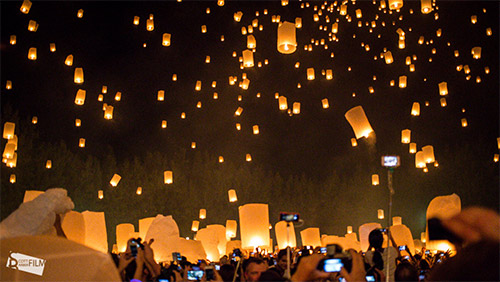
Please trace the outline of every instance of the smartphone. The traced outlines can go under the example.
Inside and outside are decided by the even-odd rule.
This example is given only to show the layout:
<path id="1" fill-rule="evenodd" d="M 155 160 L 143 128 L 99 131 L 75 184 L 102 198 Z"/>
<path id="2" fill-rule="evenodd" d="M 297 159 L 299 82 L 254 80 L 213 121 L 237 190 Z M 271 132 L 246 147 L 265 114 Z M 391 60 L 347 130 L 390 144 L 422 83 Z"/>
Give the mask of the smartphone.
<path id="1" fill-rule="evenodd" d="M 328 272 L 340 272 L 340 271 L 343 266 L 343 262 L 342 264 L 341 259 L 335 258 L 331 258 L 333 259 L 326 259 L 324 262 L 323 271 Z"/>
<path id="2" fill-rule="evenodd" d="M 214 270 L 213 266 L 206 266 L 205 269 L 206 281 L 215 280 L 215 277 Z"/>
<path id="3" fill-rule="evenodd" d="M 280 215 L 280 221 L 293 222 L 298 222 L 299 218 L 299 214 L 297 213 L 293 213 L 281 212 Z"/>
<path id="4" fill-rule="evenodd" d="M 320 250 L 321 255 L 322 254 L 326 254 L 327 252 L 327 248 L 326 247 L 322 247 Z"/>
<path id="5" fill-rule="evenodd" d="M 374 276 L 367 276 L 365 277 L 367 282 L 375 282 L 376 281 Z"/>
<path id="6" fill-rule="evenodd" d="M 426 250 L 425 253 L 427 255 L 431 254 L 430 253 L 430 250 Z"/>
<path id="7" fill-rule="evenodd" d="M 424 281 L 425 277 L 425 275 L 419 275 L 419 281 Z"/>
<path id="8" fill-rule="evenodd" d="M 159 282 L 169 282 L 169 280 L 167 279 L 158 279 Z"/>
<path id="9" fill-rule="evenodd" d="M 215 265 L 215 268 L 218 272 L 220 269 L 220 265 Z"/>
<path id="10" fill-rule="evenodd" d="M 172 259 L 175 263 L 177 260 L 177 262 L 182 260 L 181 256 L 179 252 L 173 252 L 172 255 Z"/>
<path id="11" fill-rule="evenodd" d="M 406 246 L 402 245 L 404 246 L 399 246 L 398 249 L 399 247 L 399 251 L 403 251 L 406 250 Z"/>
<path id="12" fill-rule="evenodd" d="M 133 257 L 136 257 L 137 255 L 137 242 L 136 244 L 135 240 L 132 240 L 130 243 L 129 248 L 130 246 L 131 253 Z"/>
<path id="13" fill-rule="evenodd" d="M 200 281 L 204 274 L 204 271 L 202 270 L 190 270 L 187 272 L 187 276 L 188 280 L 195 281 Z"/>

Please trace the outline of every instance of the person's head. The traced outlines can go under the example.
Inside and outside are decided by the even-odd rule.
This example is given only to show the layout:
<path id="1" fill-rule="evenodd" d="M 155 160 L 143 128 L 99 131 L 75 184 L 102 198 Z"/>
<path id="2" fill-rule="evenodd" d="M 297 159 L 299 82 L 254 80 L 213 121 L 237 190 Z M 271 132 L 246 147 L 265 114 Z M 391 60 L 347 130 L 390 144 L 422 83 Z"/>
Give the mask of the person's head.
<path id="1" fill-rule="evenodd" d="M 287 249 L 284 249 L 280 250 L 277 256 L 277 267 L 278 267 L 284 270 L 287 268 Z"/>
<path id="2" fill-rule="evenodd" d="M 395 271 L 395 281 L 418 281 L 419 279 L 417 269 L 410 263 L 406 261 L 405 262 L 399 263 Z"/>
<path id="3" fill-rule="evenodd" d="M 220 266 L 219 274 L 224 282 L 228 282 L 232 281 L 234 276 L 235 268 L 233 265 L 229 264 L 224 264 Z"/>
<path id="4" fill-rule="evenodd" d="M 384 240 L 382 232 L 378 229 L 375 229 L 370 232 L 369 236 L 368 240 L 369 239 L 370 246 L 376 249 L 378 249 L 382 248 L 382 245 Z"/>
<path id="5" fill-rule="evenodd" d="M 258 281 L 262 272 L 265 272 L 267 269 L 267 267 L 263 260 L 258 258 L 250 257 L 252 258 L 246 259 L 243 263 L 243 269 L 246 282 L 247 281 Z"/>
<path id="6" fill-rule="evenodd" d="M 271 270 L 267 270 L 260 275 L 259 280 L 260 281 L 286 281 L 284 278 L 275 271 Z"/>

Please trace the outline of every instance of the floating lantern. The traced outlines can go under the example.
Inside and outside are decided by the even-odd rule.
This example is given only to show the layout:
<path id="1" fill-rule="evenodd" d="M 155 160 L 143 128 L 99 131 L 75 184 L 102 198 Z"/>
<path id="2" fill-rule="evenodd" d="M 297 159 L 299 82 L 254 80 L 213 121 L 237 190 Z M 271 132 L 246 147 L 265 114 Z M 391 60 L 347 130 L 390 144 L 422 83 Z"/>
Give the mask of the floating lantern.
<path id="1" fill-rule="evenodd" d="M 240 107 L 239 106 L 235 112 L 235 114 L 236 116 L 240 116 L 243 110 L 244 109 Z"/>
<path id="2" fill-rule="evenodd" d="M 12 88 L 12 81 L 8 80 L 6 82 L 6 88 L 7 90 L 11 90 Z"/>
<path id="3" fill-rule="evenodd" d="M 11 168 L 12 168 L 16 167 L 17 163 L 17 153 L 14 153 L 12 158 L 11 159 L 7 159 L 7 161 L 6 165 Z"/>
<path id="4" fill-rule="evenodd" d="M 315 73 L 314 68 L 307 68 L 307 79 L 310 80 L 314 80 L 315 78 Z"/>
<path id="5" fill-rule="evenodd" d="M 356 18 L 362 18 L 362 13 L 361 9 L 357 9 L 355 12 L 356 14 Z"/>
<path id="6" fill-rule="evenodd" d="M 12 159 L 15 153 L 15 149 L 16 145 L 11 143 L 7 143 L 4 149 L 2 156 L 2 158 L 11 159 Z"/>
<path id="7" fill-rule="evenodd" d="M 47 160 L 46 163 L 46 167 L 47 169 L 51 169 L 52 167 L 52 161 L 51 160 Z"/>
<path id="8" fill-rule="evenodd" d="M 277 40 L 277 48 L 280 53 L 286 54 L 290 54 L 295 52 L 297 46 L 296 37 L 296 28 L 294 24 L 286 21 L 282 23 L 279 23 L 278 29 Z"/>
<path id="9" fill-rule="evenodd" d="M 424 36 L 420 36 L 418 42 L 418 44 L 422 45 L 424 42 Z"/>
<path id="10" fill-rule="evenodd" d="M 296 17 L 295 20 L 295 27 L 297 28 L 301 28 L 302 26 L 302 18 L 298 17 Z"/>
<path id="11" fill-rule="evenodd" d="M 162 120 L 161 127 L 163 128 L 167 128 L 167 121 L 166 120 Z"/>
<path id="12" fill-rule="evenodd" d="M 471 18 L 471 22 L 472 24 L 476 24 L 477 22 L 477 16 L 476 15 L 472 15 Z"/>
<path id="13" fill-rule="evenodd" d="M 486 30 L 486 34 L 487 36 L 491 36 L 492 35 L 492 31 L 491 28 L 488 27 Z"/>
<path id="14" fill-rule="evenodd" d="M 146 29 L 149 31 L 153 31 L 154 29 L 154 20 L 152 19 L 147 19 L 146 24 Z"/>
<path id="15" fill-rule="evenodd" d="M 251 154 L 246 154 L 246 160 L 247 162 L 251 162 L 252 160 Z"/>
<path id="16" fill-rule="evenodd" d="M 79 105 L 83 105 L 85 101 L 86 91 L 81 89 L 79 89 L 76 94 L 75 100 L 75 104 Z"/>
<path id="17" fill-rule="evenodd" d="M 79 147 L 81 147 L 81 148 L 85 147 L 85 138 L 80 138 L 79 141 Z"/>
<path id="18" fill-rule="evenodd" d="M 497 137 L 497 146 L 500 151 L 500 137 Z"/>
<path id="19" fill-rule="evenodd" d="M 333 23 L 332 25 L 331 32 L 335 34 L 338 33 L 338 23 Z"/>
<path id="20" fill-rule="evenodd" d="M 326 79 L 328 80 L 332 80 L 333 78 L 333 74 L 331 69 L 327 69 L 326 72 Z"/>
<path id="21" fill-rule="evenodd" d="M 55 52 L 56 51 L 56 47 L 55 43 L 50 43 L 49 46 L 49 48 L 51 52 Z"/>
<path id="22" fill-rule="evenodd" d="M 284 221 L 280 221 L 275 224 L 275 230 L 276 238 L 279 249 L 284 249 L 287 247 L 292 247 L 292 248 L 296 247 L 296 237 L 293 222 L 288 223 Z"/>
<path id="23" fill-rule="evenodd" d="M 494 160 L 494 162 L 498 162 L 499 160 L 499 154 L 494 154 L 493 162 Z"/>
<path id="24" fill-rule="evenodd" d="M 241 124 L 240 123 L 236 123 L 236 128 L 239 132 L 241 129 Z"/>
<path id="25" fill-rule="evenodd" d="M 33 116 L 32 121 L 33 124 L 37 124 L 38 120 L 37 116 Z"/>
<path id="26" fill-rule="evenodd" d="M 310 228 L 305 229 L 300 232 L 303 246 L 311 246 L 314 248 L 318 246 L 321 246 L 320 233 L 319 228 L 310 227 Z"/>
<path id="27" fill-rule="evenodd" d="M 98 190 L 98 199 L 102 200 L 104 196 L 103 190 Z"/>
<path id="28" fill-rule="evenodd" d="M 293 114 L 300 114 L 300 104 L 299 102 L 295 102 L 294 104 L 293 102 Z"/>
<path id="29" fill-rule="evenodd" d="M 14 137 L 15 127 L 15 123 L 10 122 L 6 122 L 4 123 L 3 138 L 6 139 L 13 139 Z"/>
<path id="30" fill-rule="evenodd" d="M 196 232 L 199 230 L 199 224 L 200 222 L 196 220 L 195 219 L 192 223 L 191 231 Z"/>
<path id="31" fill-rule="evenodd" d="M 10 139 L 9 138 L 7 144 L 14 144 L 15 148 L 14 146 L 14 149 L 16 152 L 18 148 L 17 149 L 18 145 L 17 147 L 18 143 L 18 139 L 17 135 L 14 135 L 14 137 Z"/>
<path id="32" fill-rule="evenodd" d="M 196 106 L 197 108 L 201 108 L 202 106 L 201 100 L 200 102 L 199 100 Z"/>
<path id="33" fill-rule="evenodd" d="M 404 39 L 400 39 L 398 42 L 398 48 L 401 49 L 405 49 L 405 41 Z"/>
<path id="34" fill-rule="evenodd" d="M 84 77 L 83 68 L 75 68 L 74 77 L 74 83 L 81 84 L 84 82 Z"/>
<path id="35" fill-rule="evenodd" d="M 32 20 L 30 20 L 28 25 L 28 29 L 29 31 L 36 32 L 38 28 L 39 25 L 38 25 L 36 21 Z"/>
<path id="36" fill-rule="evenodd" d="M 392 64 L 393 62 L 393 57 L 391 51 L 388 51 L 383 54 L 383 55 L 385 59 L 386 64 Z"/>
<path id="37" fill-rule="evenodd" d="M 65 64 L 68 66 L 72 66 L 73 64 L 73 54 L 72 56 L 71 54 L 67 56 L 65 60 Z"/>
<path id="38" fill-rule="evenodd" d="M 196 83 L 195 88 L 196 91 L 200 91 L 201 89 L 201 82 L 199 79 Z"/>
<path id="39" fill-rule="evenodd" d="M 436 35 L 437 37 L 441 37 L 442 33 L 442 29 L 440 28 L 436 30 Z M 433 50 L 433 54 L 435 54 L 435 48 L 433 48 L 434 52 Z"/>
<path id="40" fill-rule="evenodd" d="M 170 46 L 171 42 L 171 34 L 167 33 L 164 33 L 162 39 L 162 45 L 165 46 Z"/>
<path id="41" fill-rule="evenodd" d="M 255 135 L 259 134 L 259 126 L 258 125 L 254 125 L 253 128 L 253 134 Z"/>
<path id="42" fill-rule="evenodd" d="M 242 248 L 246 249 L 266 246 L 270 246 L 269 221 L 269 212 L 267 204 L 247 204 L 239 207 L 239 211 L 240 233 L 241 238 Z"/>
<path id="43" fill-rule="evenodd" d="M 206 56 L 205 64 L 206 63 L 210 63 L 210 56 Z"/>
<path id="44" fill-rule="evenodd" d="M 17 43 L 16 36 L 17 35 L 11 35 L 10 38 L 10 43 L 11 45 L 15 45 Z"/>
<path id="45" fill-rule="evenodd" d="M 127 249 L 127 243 L 130 237 L 131 237 L 131 233 L 134 233 L 135 229 L 133 224 L 128 223 L 124 223 L 122 224 L 118 224 L 116 227 L 116 239 L 118 251 L 121 253 L 126 251 Z"/>
<path id="46" fill-rule="evenodd" d="M 325 109 L 329 108 L 329 102 L 327 98 L 323 99 L 322 100 L 322 107 Z"/>
<path id="47" fill-rule="evenodd" d="M 358 145 L 357 142 L 356 138 L 351 138 L 351 143 L 352 147 L 356 147 Z"/>
<path id="48" fill-rule="evenodd" d="M 248 35 L 247 38 L 247 48 L 252 49 L 256 48 L 256 40 L 254 36 L 252 35 Z"/>
<path id="49" fill-rule="evenodd" d="M 28 59 L 31 60 L 36 60 L 37 58 L 37 49 L 35 47 L 31 47 L 28 52 Z"/>
<path id="50" fill-rule="evenodd" d="M 379 175 L 377 174 L 373 174 L 372 177 L 372 185 L 375 186 L 379 185 Z"/>
<path id="51" fill-rule="evenodd" d="M 406 88 L 407 82 L 407 77 L 405 76 L 400 76 L 399 79 L 399 88 Z"/>
<path id="52" fill-rule="evenodd" d="M 241 88 L 244 90 L 247 90 L 249 86 L 250 80 L 245 78 L 245 80 L 244 78 L 241 84 Z"/>
<path id="53" fill-rule="evenodd" d="M 250 50 L 246 50 L 242 52 L 243 56 L 243 63 L 244 67 L 253 67 L 254 65 L 253 52 Z"/>
<path id="54" fill-rule="evenodd" d="M 104 112 L 104 118 L 108 120 L 111 120 L 113 117 L 113 113 L 114 107 L 109 105 L 110 106 L 106 106 L 106 108 Z"/>
<path id="55" fill-rule="evenodd" d="M 237 227 L 237 221 L 235 220 L 226 220 L 226 239 L 229 241 L 230 238 L 232 238 L 236 237 Z"/>
<path id="56" fill-rule="evenodd" d="M 75 125 L 76 127 L 80 127 L 81 125 L 81 120 L 79 119 L 75 119 Z"/>
<path id="57" fill-rule="evenodd" d="M 200 209 L 199 214 L 199 218 L 201 219 L 205 219 L 206 217 L 206 209 Z"/>
<path id="58" fill-rule="evenodd" d="M 10 177 L 9 181 L 12 185 L 13 184 L 16 182 L 16 175 L 15 174 L 11 174 Z"/>
<path id="59" fill-rule="evenodd" d="M 431 12 L 432 10 L 432 0 L 421 0 L 421 10 L 422 14 L 427 14 Z"/>
<path id="60" fill-rule="evenodd" d="M 418 102 L 414 102 L 412 106 L 411 115 L 414 116 L 419 116 L 420 114 L 420 104 Z"/>
<path id="61" fill-rule="evenodd" d="M 346 112 L 345 117 L 352 127 L 357 139 L 364 137 L 368 137 L 371 132 L 372 134 L 373 130 L 370 124 L 362 107 L 363 106 L 358 106 L 353 108 Z"/>
<path id="62" fill-rule="evenodd" d="M 287 98 L 284 96 L 279 96 L 278 103 L 279 101 L 279 109 L 282 110 L 286 110 L 288 109 Z"/>
<path id="63" fill-rule="evenodd" d="M 173 182 L 173 172 L 171 171 L 164 171 L 164 183 L 167 184 L 172 184 Z"/>
<path id="64" fill-rule="evenodd" d="M 157 94 L 157 100 L 160 101 L 164 101 L 164 92 L 165 94 L 164 90 L 159 90 Z"/>
<path id="65" fill-rule="evenodd" d="M 223 163 L 224 161 L 224 160 L 223 156 L 219 156 L 218 161 L 220 162 L 218 163 Z"/>
<path id="66" fill-rule="evenodd" d="M 481 57 L 481 47 L 474 47 L 473 49 L 472 47 L 471 53 L 474 59 L 480 59 Z"/>
<path id="67" fill-rule="evenodd" d="M 191 144 L 191 148 L 194 149 L 196 148 L 196 142 L 192 142 Z"/>
<path id="68" fill-rule="evenodd" d="M 422 168 L 426 167 L 425 159 L 424 157 L 424 153 L 421 151 L 420 151 L 416 153 L 415 158 L 415 166 L 418 168 Z"/>
<path id="69" fill-rule="evenodd" d="M 463 127 L 467 127 L 468 126 L 467 119 L 466 118 L 462 118 L 461 121 L 462 128 Z"/>
<path id="70" fill-rule="evenodd" d="M 398 217 L 393 217 L 392 219 L 393 223 L 393 227 L 395 225 L 402 225 L 402 217 L 396 216 Z"/>
<path id="71" fill-rule="evenodd" d="M 392 10 L 396 10 L 400 9 L 403 5 L 403 0 L 390 0 L 388 1 L 389 7 L 389 9 Z"/>
<path id="72" fill-rule="evenodd" d="M 347 234 L 351 234 L 352 232 L 352 226 L 347 226 Z"/>
<path id="73" fill-rule="evenodd" d="M 136 191 L 137 196 L 138 195 L 141 195 L 142 193 L 142 187 L 138 187 Z"/>
<path id="74" fill-rule="evenodd" d="M 447 105 L 446 98 L 441 98 L 440 101 L 441 107 L 446 107 Z"/>
<path id="75" fill-rule="evenodd" d="M 121 179 L 121 176 L 117 174 L 114 174 L 111 180 L 110 179 L 110 184 L 114 187 L 116 187 Z"/>
<path id="76" fill-rule="evenodd" d="M 433 146 L 429 145 L 422 147 L 422 150 L 424 157 L 426 163 L 433 163 L 435 160 Z"/>
<path id="77" fill-rule="evenodd" d="M 414 64 L 410 64 L 409 66 L 409 70 L 410 72 L 414 72 L 415 70 L 415 65 Z"/>
<path id="78" fill-rule="evenodd" d="M 138 16 L 134 16 L 133 24 L 135 25 L 139 25 L 140 17 Z"/>
<path id="79" fill-rule="evenodd" d="M 409 148 L 409 152 L 412 154 L 416 153 L 417 149 L 417 147 L 416 143 L 410 143 Z"/>
<path id="80" fill-rule="evenodd" d="M 408 144 L 410 143 L 411 135 L 411 130 L 407 129 L 403 130 L 402 129 L 402 133 L 401 142 L 404 144 Z"/>
<path id="81" fill-rule="evenodd" d="M 102 94 L 99 94 L 98 97 L 98 101 L 102 102 L 104 97 Z"/>
<path id="82" fill-rule="evenodd" d="M 20 8 L 20 11 L 24 14 L 28 14 L 30 10 L 32 3 L 32 2 L 28 0 L 24 0 Z"/>
<path id="83" fill-rule="evenodd" d="M 225 2 L 224 0 L 218 0 L 217 3 L 218 6 L 224 6 Z"/>
<path id="84" fill-rule="evenodd" d="M 384 210 L 382 209 L 378 209 L 377 214 L 378 219 L 384 219 Z"/>
<path id="85" fill-rule="evenodd" d="M 239 11 L 235 13 L 234 14 L 234 19 L 236 22 L 240 22 L 243 15 L 244 14 L 240 11 Z"/>
<path id="86" fill-rule="evenodd" d="M 233 189 L 232 189 L 228 190 L 229 203 L 230 202 L 236 202 L 237 200 L 237 195 L 235 190 Z"/>
<path id="87" fill-rule="evenodd" d="M 79 9 L 77 12 L 77 16 L 78 18 L 82 18 L 83 16 L 84 9 L 83 11 L 83 9 Z"/>

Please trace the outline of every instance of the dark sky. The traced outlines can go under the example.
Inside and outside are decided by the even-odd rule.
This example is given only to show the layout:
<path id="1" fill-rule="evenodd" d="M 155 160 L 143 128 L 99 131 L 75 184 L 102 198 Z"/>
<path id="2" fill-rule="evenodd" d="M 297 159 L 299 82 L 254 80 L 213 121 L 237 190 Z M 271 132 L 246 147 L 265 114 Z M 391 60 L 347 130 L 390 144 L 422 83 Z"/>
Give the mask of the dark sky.
<path id="1" fill-rule="evenodd" d="M 313 22 L 314 6 L 321 10 L 322 2 L 310 2 L 310 7 L 300 8 L 302 2 L 290 1 L 289 6 L 281 6 L 280 1 L 229 1 L 222 7 L 216 6 L 216 1 L 150 2 L 119 1 L 65 2 L 34 1 L 29 14 L 20 14 L 21 1 L 1 1 L 1 62 L 2 108 L 11 107 L 23 118 L 38 117 L 38 130 L 43 140 L 51 142 L 65 141 L 71 150 L 78 151 L 78 138 L 86 138 L 85 153 L 100 157 L 111 147 L 119 160 L 131 159 L 151 151 L 169 153 L 181 147 L 188 148 L 194 140 L 199 149 L 211 153 L 215 162 L 219 155 L 236 163 L 244 163 L 246 153 L 252 154 L 254 165 L 286 175 L 302 175 L 323 180 L 331 173 L 328 164 L 334 158 L 378 158 L 384 154 L 401 154 L 404 169 L 414 169 L 414 155 L 408 154 L 408 145 L 401 144 L 401 129 L 412 129 L 412 139 L 419 147 L 433 144 L 437 161 L 446 160 L 445 149 L 465 143 L 484 145 L 488 163 L 498 151 L 496 139 L 499 135 L 499 1 L 437 1 L 438 10 L 426 15 L 420 13 L 420 1 L 405 1 L 401 12 L 390 12 L 369 1 L 349 2 L 347 11 L 353 21 L 349 22 L 335 9 L 330 13 L 325 9 L 318 22 Z M 295 53 L 288 55 L 277 52 L 277 24 L 271 22 L 271 15 L 281 15 L 281 20 L 294 22 L 296 17 L 302 17 L 303 27 L 296 30 L 298 47 Z M 350 139 L 355 136 L 343 114 L 358 104 L 363 107 L 377 137 L 358 140 L 358 148 L 352 148 Z M 246 48 L 246 36 L 241 34 L 241 28 L 249 25 L 257 18 L 264 31 L 254 30 L 257 46 L 254 56 L 256 66 L 242 70 L 233 50 L 240 56 Z M 287 97 L 290 109 L 293 102 L 301 102 L 301 114 L 291 116 L 279 110 L 275 92 Z M 103 101 L 115 107 L 113 120 L 103 119 L 102 103 L 96 100 L 104 84 L 108 88 Z M 237 76 L 240 82 L 245 72 L 251 82 L 247 91 L 228 84 L 228 76 Z M 439 105 L 438 82 L 448 82 L 447 107 Z M 83 67 L 86 81 L 81 85 L 73 83 L 74 67 Z M 85 105 L 74 105 L 75 94 L 79 88 L 87 90 Z M 394 63 L 388 65 L 379 57 L 385 47 L 393 53 Z M 331 26 L 338 19 L 339 23 L 338 42 L 329 41 Z M 406 49 L 398 49 L 398 27 L 406 32 Z M 303 50 L 313 40 L 325 39 L 328 50 L 314 44 L 311 52 Z M 410 112 L 413 102 L 421 103 L 421 116 L 412 118 Z M 471 47 L 482 46 L 482 59 L 474 60 L 471 55 Z M 415 72 L 410 72 L 404 58 L 416 55 Z M 37 47 L 38 60 L 33 61 L 26 59 L 30 47 Z M 456 70 L 457 65 L 470 65 L 471 78 Z M 162 33 L 172 34 L 171 46 L 161 46 Z M 146 31 L 146 18 L 154 14 L 154 31 Z M 316 80 L 306 80 L 306 70 L 309 66 L 315 68 Z M 401 75 L 407 75 L 408 85 L 403 89 L 396 87 Z M 37 32 L 30 32 L 27 28 L 30 19 L 40 24 Z M 321 74 L 322 69 L 332 69 L 334 78 L 328 81 Z M 73 67 L 65 66 L 64 61 L 68 54 L 74 55 Z M 165 90 L 165 102 L 156 101 L 157 90 Z M 233 20 L 233 13 L 243 11 L 241 23 Z M 323 109 L 320 102 L 325 98 L 329 99 L 330 109 Z M 17 35 L 17 45 L 9 45 L 9 35 Z M 252 135 L 252 125 L 259 125 L 260 135 Z M 234 112 L 240 105 L 244 110 L 240 117 L 235 117 Z M 202 81 L 202 91 L 194 90 L 197 79 Z M 6 80 L 12 80 L 13 90 L 5 90 Z M 81 119 L 83 125 L 78 129 L 74 124 L 75 117 Z M 461 128 L 461 118 L 467 118 L 469 127 Z M 113 101 L 117 91 L 122 93 L 121 102 Z M 356 19 L 355 9 L 362 9 L 362 19 Z M 256 63 L 269 59 L 269 64 L 258 68 Z M 56 43 L 56 52 L 49 52 L 49 43 Z M 168 120 L 168 129 L 161 129 L 161 120 Z M 76 18 L 78 9 L 84 9 L 83 19 Z M 366 24 L 376 21 L 372 34 Z M 134 16 L 140 16 L 140 25 L 133 25 Z M 471 15 L 477 15 L 478 23 L 471 24 Z M 421 35 L 426 39 L 423 45 L 416 43 Z M 201 25 L 207 25 L 207 33 L 201 33 Z M 241 132 L 234 129 L 237 122 L 242 126 Z M 369 156 L 357 153 L 362 149 L 368 151 Z M 486 36 L 486 28 L 491 28 L 492 36 Z M 212 62 L 205 64 L 205 56 L 210 56 Z M 217 92 L 219 98 L 214 101 L 212 92 Z M 372 95 L 367 89 L 371 86 L 376 90 Z M 443 36 L 435 36 L 440 27 Z M 172 81 L 172 74 L 177 74 L 178 80 Z M 396 80 L 396 86 L 389 85 L 390 80 Z M 218 82 L 215 89 L 211 87 L 212 81 Z M 201 109 L 195 108 L 198 101 L 202 103 Z M 327 26 L 327 31 L 320 31 L 320 26 Z M 187 119 L 180 118 L 182 112 L 186 113 Z M 459 50 L 459 57 L 454 56 L 454 50 Z M 367 52 L 362 44 L 370 44 Z M 484 74 L 486 65 L 491 73 Z M 300 61 L 300 69 L 293 68 Z"/>

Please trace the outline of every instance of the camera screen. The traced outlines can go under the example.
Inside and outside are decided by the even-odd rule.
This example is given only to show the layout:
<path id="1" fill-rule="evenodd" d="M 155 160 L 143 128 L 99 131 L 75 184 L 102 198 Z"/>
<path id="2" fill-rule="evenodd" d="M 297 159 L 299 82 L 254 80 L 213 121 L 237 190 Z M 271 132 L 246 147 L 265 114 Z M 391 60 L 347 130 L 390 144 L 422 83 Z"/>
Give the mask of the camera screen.
<path id="1" fill-rule="evenodd" d="M 405 246 L 399 246 L 399 251 L 401 251 L 405 250 Z"/>
<path id="2" fill-rule="evenodd" d="M 325 254 L 327 253 L 327 248 L 325 247 L 323 247 L 320 249 L 320 253 Z"/>
<path id="3" fill-rule="evenodd" d="M 399 157 L 397 156 L 383 156 L 382 163 L 383 166 L 386 167 L 398 167 L 399 165 Z"/>
<path id="4" fill-rule="evenodd" d="M 365 277 L 367 282 L 375 282 L 376 281 L 374 276 L 367 276 Z"/>
<path id="5" fill-rule="evenodd" d="M 187 276 L 188 280 L 201 280 L 204 274 L 204 271 L 202 270 L 190 270 L 192 271 L 188 271 Z"/>
<path id="6" fill-rule="evenodd" d="M 280 213 L 280 219 L 281 221 L 294 222 L 298 221 L 299 217 L 299 215 L 298 214 L 286 213 Z"/>
<path id="7" fill-rule="evenodd" d="M 326 272 L 340 272 L 340 271 L 343 266 L 343 262 L 342 264 L 341 259 L 328 259 L 324 261 L 324 266 L 323 270 Z"/>

